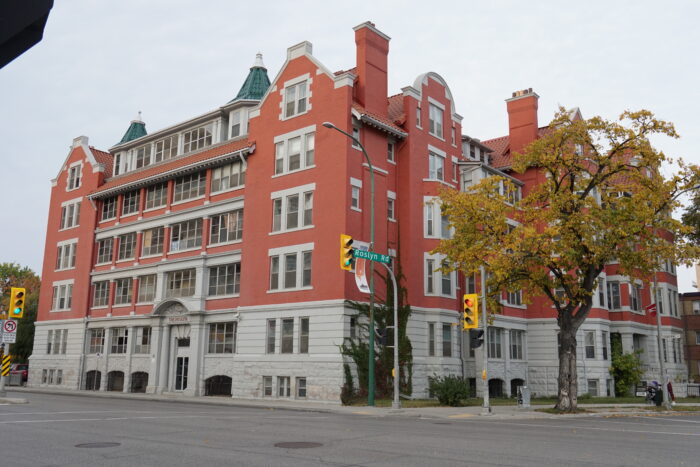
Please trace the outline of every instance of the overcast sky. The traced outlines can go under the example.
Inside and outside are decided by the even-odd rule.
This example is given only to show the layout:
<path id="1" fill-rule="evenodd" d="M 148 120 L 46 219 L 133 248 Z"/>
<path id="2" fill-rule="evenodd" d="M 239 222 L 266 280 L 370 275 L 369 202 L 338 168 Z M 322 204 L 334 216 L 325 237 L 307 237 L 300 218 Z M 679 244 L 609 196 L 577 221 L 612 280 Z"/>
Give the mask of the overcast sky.
<path id="1" fill-rule="evenodd" d="M 667 153 L 700 164 L 700 63 L 698 59 L 700 1 L 599 1 L 573 2 L 549 1 L 380 1 L 368 2 L 296 1 L 292 2 L 240 1 L 119 0 L 115 1 L 56 0 L 40 43 L 0 70 L 0 152 L 3 204 L 0 237 L 0 262 L 14 261 L 41 272 L 51 179 L 55 177 L 75 136 L 86 135 L 93 146 L 106 151 L 117 142 L 140 110 L 149 133 L 219 107 L 235 96 L 260 50 L 272 80 L 286 58 L 286 48 L 306 39 L 313 44 L 313 54 L 332 71 L 355 66 L 354 26 L 369 20 L 391 38 L 389 60 L 389 94 L 396 94 L 422 73 L 433 70 L 446 79 L 463 120 L 463 133 L 483 140 L 507 134 L 507 118 L 504 100 L 515 90 L 531 87 L 539 94 L 539 125 L 547 124 L 559 105 L 580 108 L 585 118 L 598 114 L 611 119 L 624 110 L 645 108 L 676 124 L 681 140 L 658 139 L 653 142 Z M 679 270 L 679 291 L 695 291 L 690 270 Z M 18 211 L 24 222 L 16 228 L 11 220 Z"/>

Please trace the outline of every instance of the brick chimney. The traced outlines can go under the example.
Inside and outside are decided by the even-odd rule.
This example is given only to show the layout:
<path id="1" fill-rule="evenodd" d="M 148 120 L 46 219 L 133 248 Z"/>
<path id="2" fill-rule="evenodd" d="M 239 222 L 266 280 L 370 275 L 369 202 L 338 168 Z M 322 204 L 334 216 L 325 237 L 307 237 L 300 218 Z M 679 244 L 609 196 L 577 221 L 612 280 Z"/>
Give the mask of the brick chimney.
<path id="1" fill-rule="evenodd" d="M 388 116 L 388 65 L 389 37 L 376 29 L 374 24 L 370 22 L 365 22 L 353 28 L 355 32 L 356 52 L 357 82 L 355 92 L 356 99 L 369 111 L 382 116 Z"/>
<path id="2" fill-rule="evenodd" d="M 510 147 L 511 153 L 516 152 L 522 152 L 527 145 L 537 139 L 538 135 L 538 100 L 539 96 L 533 92 L 532 88 L 522 90 L 513 92 L 512 97 L 506 100 L 509 124 L 509 129 Z"/>

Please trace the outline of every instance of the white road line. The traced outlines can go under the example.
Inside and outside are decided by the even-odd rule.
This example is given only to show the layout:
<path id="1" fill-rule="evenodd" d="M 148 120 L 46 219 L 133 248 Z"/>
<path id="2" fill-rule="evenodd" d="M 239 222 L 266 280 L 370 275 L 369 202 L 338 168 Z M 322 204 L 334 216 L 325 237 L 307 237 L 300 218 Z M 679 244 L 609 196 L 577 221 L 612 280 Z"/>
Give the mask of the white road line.
<path id="1" fill-rule="evenodd" d="M 34 420 L 0 421 L 0 424 L 33 423 L 44 423 L 59 422 L 63 423 L 68 422 L 106 421 L 110 421 L 150 419 L 173 419 L 211 417 L 213 414 L 199 414 L 195 415 L 160 416 L 128 417 L 91 418 L 71 419 L 56 419 Z M 223 418 L 227 419 L 240 418 L 244 417 L 226 416 L 217 416 L 219 419 Z"/>
<path id="2" fill-rule="evenodd" d="M 133 412 L 138 413 L 153 413 L 182 414 L 192 413 L 189 411 L 169 411 L 165 412 L 161 411 L 126 410 L 95 410 L 93 411 L 69 411 L 47 412 L 10 412 L 0 413 L 1 416 L 10 415 L 53 415 L 76 414 L 86 414 L 97 413 L 101 414 Z M 195 412 L 198 414 L 211 414 L 213 415 L 221 413 L 219 412 Z"/>
<path id="3" fill-rule="evenodd" d="M 557 425 L 535 424 L 518 423 L 517 425 L 512 423 L 508 426 L 524 426 L 544 428 L 571 429 L 577 429 L 599 431 L 617 432 L 638 433 L 650 434 L 669 435 L 676 435 L 685 436 L 700 437 L 700 433 L 665 432 L 661 431 L 635 430 L 627 430 L 611 429 L 598 427 L 567 425 Z M 493 423 L 501 423 L 499 422 L 490 422 Z"/>

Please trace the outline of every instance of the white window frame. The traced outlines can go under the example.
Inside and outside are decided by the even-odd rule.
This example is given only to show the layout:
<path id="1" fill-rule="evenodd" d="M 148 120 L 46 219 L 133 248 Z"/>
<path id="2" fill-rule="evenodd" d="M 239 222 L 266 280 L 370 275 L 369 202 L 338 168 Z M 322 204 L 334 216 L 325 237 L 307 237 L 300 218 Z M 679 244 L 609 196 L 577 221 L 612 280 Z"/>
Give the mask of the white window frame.
<path id="1" fill-rule="evenodd" d="M 240 262 L 227 263 L 209 267 L 208 270 L 208 276 L 207 293 L 209 297 L 218 298 L 234 296 L 238 296 L 240 292 L 241 263 Z"/>
<path id="2" fill-rule="evenodd" d="M 225 213 L 214 214 L 210 216 L 209 237 L 209 245 L 216 246 L 239 242 L 242 240 L 243 228 L 243 209 L 239 208 Z M 228 227 L 234 227 L 233 229 Z"/>
<path id="3" fill-rule="evenodd" d="M 154 210 L 163 207 L 167 205 L 168 189 L 168 182 L 163 182 L 147 186 L 145 192 L 145 198 L 144 211 Z M 151 192 L 152 196 L 148 199 Z"/>
<path id="4" fill-rule="evenodd" d="M 111 220 L 116 218 L 117 212 L 117 204 L 118 200 L 116 196 L 103 199 L 100 211 L 100 222 Z M 106 210 L 107 205 L 112 205 L 112 209 Z M 112 214 L 108 217 L 105 217 L 105 213 Z"/>
<path id="5" fill-rule="evenodd" d="M 79 198 L 63 202 L 61 205 L 61 216 L 59 230 L 66 230 L 80 226 L 79 225 L 81 202 L 82 198 Z"/>
<path id="6" fill-rule="evenodd" d="M 279 293 L 302 290 L 312 290 L 313 255 L 314 243 L 301 244 L 270 249 L 268 250 L 269 264 L 269 284 L 267 293 Z M 287 256 L 296 256 L 296 261 L 294 273 L 295 277 L 294 287 L 287 287 L 287 283 L 286 272 Z M 306 268 L 305 259 L 311 259 L 311 268 Z M 276 275 L 276 285 L 273 289 L 273 273 Z M 275 260 L 277 266 L 276 273 L 274 269 Z M 302 285 L 307 281 L 309 285 Z"/>
<path id="7" fill-rule="evenodd" d="M 356 178 L 350 177 L 350 190 L 351 188 L 350 197 L 350 209 L 360 212 L 363 211 L 361 207 L 362 203 L 361 196 L 362 198 L 362 181 Z"/>
<path id="8" fill-rule="evenodd" d="M 308 113 L 311 109 L 311 88 L 312 80 L 309 73 L 296 77 L 285 82 L 283 88 L 280 90 L 281 98 L 280 120 L 287 120 Z M 290 100 L 290 91 L 294 91 L 294 97 Z M 291 112 L 289 105 L 291 103 Z"/>
<path id="9" fill-rule="evenodd" d="M 110 354 L 126 354 L 128 350 L 128 327 L 114 327 L 110 329 Z"/>
<path id="10" fill-rule="evenodd" d="M 195 268 L 188 268 L 186 269 L 168 271 L 166 274 L 164 287 L 166 298 L 183 297 L 189 297 L 194 296 L 197 292 L 197 273 Z M 183 282 L 189 284 L 186 289 L 182 287 Z M 181 284 L 179 288 L 173 287 L 177 283 Z"/>
<path id="11" fill-rule="evenodd" d="M 395 192 L 391 191 L 387 191 L 387 220 L 392 222 L 396 222 L 397 218 L 396 217 L 396 199 L 397 197 Z"/>
<path id="12" fill-rule="evenodd" d="M 163 254 L 165 242 L 165 234 L 163 225 L 142 231 L 141 248 L 141 258 L 155 256 L 159 256 Z"/>
<path id="13" fill-rule="evenodd" d="M 456 298 L 456 271 L 449 272 L 450 290 L 450 294 L 443 294 L 443 273 L 439 270 L 440 266 L 446 259 L 446 255 L 436 254 L 432 255 L 428 252 L 424 252 L 424 296 L 433 296 L 449 298 Z M 432 263 L 433 270 L 430 269 Z"/>
<path id="14" fill-rule="evenodd" d="M 594 360 L 597 358 L 596 345 L 596 330 L 583 330 L 584 338 L 584 358 L 588 360 Z"/>
<path id="15" fill-rule="evenodd" d="M 395 142 L 391 141 L 387 141 L 387 160 L 389 163 L 396 164 L 396 146 Z"/>
<path id="16" fill-rule="evenodd" d="M 97 281 L 93 283 L 92 306 L 94 308 L 106 307 L 109 305 L 110 287 L 110 280 L 104 280 L 102 281 Z"/>
<path id="17" fill-rule="evenodd" d="M 155 300 L 157 288 L 157 274 L 146 274 L 138 277 L 137 303 L 151 303 Z"/>
<path id="18" fill-rule="evenodd" d="M 203 218 L 195 218 L 173 224 L 170 229 L 170 236 L 169 253 L 173 253 L 178 252 L 198 249 L 202 247 L 203 225 Z"/>
<path id="19" fill-rule="evenodd" d="M 275 163 L 273 169 L 273 177 L 276 177 L 305 170 L 310 169 L 315 167 L 315 139 L 316 125 L 313 125 L 280 135 L 274 137 L 273 141 L 275 146 Z M 290 156 L 296 156 L 297 154 L 299 158 L 298 163 L 298 168 L 290 169 Z M 290 149 L 293 143 L 297 138 L 299 142 L 299 147 L 298 152 L 291 153 Z"/>
<path id="20" fill-rule="evenodd" d="M 278 191 L 272 192 L 270 196 L 272 201 L 272 218 L 271 235 L 313 228 L 313 209 L 314 195 L 316 183 L 309 184 Z M 296 197 L 297 201 L 296 227 L 288 227 L 290 218 L 289 205 L 291 200 Z M 310 202 L 310 210 L 308 207 L 307 202 Z"/>
<path id="21" fill-rule="evenodd" d="M 182 132 L 182 145 L 183 149 L 182 153 L 185 154 L 209 147 L 216 143 L 215 138 L 215 122 L 211 121 L 190 130 Z"/>
<path id="22" fill-rule="evenodd" d="M 135 259 L 136 253 L 136 248 L 137 232 L 129 232 L 119 236 L 117 258 L 117 262 L 122 261 L 127 261 Z M 128 243 L 124 240 L 130 240 Z M 130 244 L 130 248 L 126 247 Z"/>
<path id="23" fill-rule="evenodd" d="M 172 204 L 174 205 L 202 198 L 206 192 L 206 184 L 207 182 L 206 171 L 200 171 L 198 172 L 178 177 L 174 180 L 173 187 L 173 199 Z"/>
<path id="24" fill-rule="evenodd" d="M 113 260 L 114 254 L 114 237 L 109 237 L 97 240 L 97 250 L 96 265 L 106 264 L 110 264 Z M 100 252 L 102 244 L 109 245 L 108 250 L 109 255 L 107 259 L 102 261 L 99 259 L 103 256 Z"/>
<path id="25" fill-rule="evenodd" d="M 511 360 L 516 360 L 521 361 L 526 359 L 525 351 L 526 347 L 526 333 L 524 330 L 516 329 L 509 329 L 509 356 Z"/>
<path id="26" fill-rule="evenodd" d="M 423 213 L 424 238 L 433 239 L 451 239 L 454 233 L 454 228 L 449 226 L 445 229 L 446 224 L 443 221 L 440 198 L 431 196 L 423 196 L 423 202 L 424 206 Z"/>
<path id="27" fill-rule="evenodd" d="M 72 292 L 74 283 L 74 279 L 70 279 L 65 281 L 57 281 L 52 284 L 53 288 L 52 303 L 51 311 L 67 311 L 71 309 L 72 305 Z M 63 303 L 61 306 L 61 300 Z"/>
<path id="28" fill-rule="evenodd" d="M 445 182 L 445 161 L 446 157 L 439 153 L 429 149 L 428 153 L 428 157 L 429 163 L 427 180 Z"/>
<path id="29" fill-rule="evenodd" d="M 57 255 L 55 269 L 57 271 L 67 270 L 75 268 L 76 262 L 77 247 L 78 239 L 71 239 L 57 243 Z"/>
<path id="30" fill-rule="evenodd" d="M 175 157 L 178 155 L 179 139 L 179 134 L 171 135 L 154 142 L 153 155 L 154 164 L 155 163 L 170 159 Z"/>
<path id="31" fill-rule="evenodd" d="M 222 166 L 214 168 L 211 172 L 211 194 L 221 193 L 243 188 L 245 185 L 245 166 L 242 161 L 238 160 Z"/>
<path id="32" fill-rule="evenodd" d="M 72 191 L 80 188 L 83 176 L 82 177 L 82 173 L 83 165 L 81 161 L 71 163 L 67 169 L 66 191 Z"/>
<path id="33" fill-rule="evenodd" d="M 429 98 L 429 126 L 428 130 L 431 135 L 436 137 L 444 141 L 444 115 L 445 109 L 443 105 L 438 102 L 434 100 Z"/>
<path id="34" fill-rule="evenodd" d="M 135 189 L 137 190 L 132 190 L 122 195 L 122 208 L 121 217 L 126 217 L 131 215 L 135 215 L 139 213 L 140 207 L 141 189 Z M 126 211 L 128 206 L 130 210 Z M 127 201 L 129 203 L 127 206 Z"/>
<path id="35" fill-rule="evenodd" d="M 131 305 L 132 300 L 134 291 L 133 288 L 133 279 L 130 277 L 126 278 L 121 278 L 115 279 L 114 284 L 114 306 L 126 306 Z"/>
<path id="36" fill-rule="evenodd" d="M 488 343 L 487 358 L 492 359 L 502 360 L 504 358 L 503 347 L 504 328 L 489 326 L 488 329 Z"/>
<path id="37" fill-rule="evenodd" d="M 133 354 L 150 354 L 152 332 L 152 327 L 148 326 L 140 326 L 134 328 L 134 340 Z"/>

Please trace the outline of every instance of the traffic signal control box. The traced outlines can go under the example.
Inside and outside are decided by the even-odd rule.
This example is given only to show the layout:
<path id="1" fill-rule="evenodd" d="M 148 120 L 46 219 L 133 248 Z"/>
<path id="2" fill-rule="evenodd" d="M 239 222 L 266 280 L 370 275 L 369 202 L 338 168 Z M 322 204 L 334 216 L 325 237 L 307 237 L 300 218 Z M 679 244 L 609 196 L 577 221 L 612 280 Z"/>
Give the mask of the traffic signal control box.
<path id="1" fill-rule="evenodd" d="M 464 294 L 463 299 L 463 330 L 478 328 L 478 298 L 477 294 Z"/>

